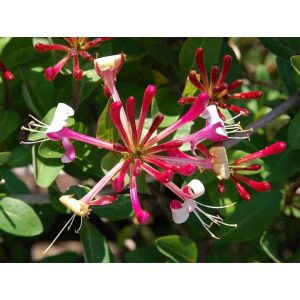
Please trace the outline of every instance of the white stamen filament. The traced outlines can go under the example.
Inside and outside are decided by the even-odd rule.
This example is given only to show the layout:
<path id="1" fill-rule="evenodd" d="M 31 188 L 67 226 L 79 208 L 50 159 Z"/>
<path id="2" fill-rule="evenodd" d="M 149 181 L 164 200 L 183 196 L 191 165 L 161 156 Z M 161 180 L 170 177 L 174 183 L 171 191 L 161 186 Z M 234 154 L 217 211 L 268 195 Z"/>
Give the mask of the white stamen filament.
<path id="1" fill-rule="evenodd" d="M 44 139 L 35 141 L 21 141 L 20 144 L 33 144 L 40 143 L 41 142 L 51 140 L 47 138 L 48 139 Z"/>
<path id="2" fill-rule="evenodd" d="M 245 114 L 243 113 L 239 113 L 239 114 L 231 118 L 224 121 L 224 123 L 229 123 L 235 119 L 240 117 L 241 116 Z"/>
<path id="3" fill-rule="evenodd" d="M 56 241 L 65 229 L 66 229 L 70 222 L 71 222 L 71 224 L 73 223 L 74 219 L 76 216 L 76 214 L 73 214 L 71 217 L 63 227 L 54 239 L 47 248 L 47 249 L 43 251 L 43 254 L 46 255 L 46 254 Z"/>
<path id="4" fill-rule="evenodd" d="M 29 116 L 37 122 L 43 125 L 48 126 L 50 126 L 46 124 L 34 117 L 33 115 L 29 114 Z"/>

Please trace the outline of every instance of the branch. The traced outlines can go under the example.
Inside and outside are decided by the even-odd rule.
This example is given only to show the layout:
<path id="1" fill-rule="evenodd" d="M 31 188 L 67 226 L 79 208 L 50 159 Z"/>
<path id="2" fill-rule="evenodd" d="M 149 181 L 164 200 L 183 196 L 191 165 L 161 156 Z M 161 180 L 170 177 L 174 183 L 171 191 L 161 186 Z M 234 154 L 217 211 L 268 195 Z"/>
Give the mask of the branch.
<path id="1" fill-rule="evenodd" d="M 284 113 L 291 109 L 293 107 L 300 103 L 300 92 L 298 92 L 291 97 L 287 100 L 278 106 L 270 112 L 261 118 L 251 123 L 244 128 L 247 129 L 252 128 L 253 132 L 249 133 L 250 136 L 261 128 L 265 127 L 266 125 L 274 120 Z M 223 143 L 224 147 L 228 149 L 233 147 L 242 141 L 242 139 L 228 139 Z M 233 136 L 236 137 L 243 136 L 243 133 L 238 133 Z"/>

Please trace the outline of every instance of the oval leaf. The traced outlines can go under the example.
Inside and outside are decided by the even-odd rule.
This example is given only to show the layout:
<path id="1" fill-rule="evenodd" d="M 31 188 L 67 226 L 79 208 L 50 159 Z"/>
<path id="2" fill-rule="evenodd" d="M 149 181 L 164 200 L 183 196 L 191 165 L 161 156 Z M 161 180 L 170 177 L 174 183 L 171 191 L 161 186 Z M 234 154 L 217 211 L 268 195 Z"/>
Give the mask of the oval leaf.
<path id="1" fill-rule="evenodd" d="M 106 240 L 96 227 L 86 220 L 83 220 L 83 224 L 80 231 L 80 238 L 82 243 L 85 262 L 90 263 L 106 263 L 110 262 L 110 254 L 108 245 Z"/>
<path id="2" fill-rule="evenodd" d="M 193 263 L 197 261 L 198 252 L 196 244 L 190 239 L 186 237 L 182 237 L 175 235 L 169 235 L 171 236 L 166 236 L 156 239 L 155 243 L 158 250 L 163 254 L 175 262 Z"/>
<path id="3" fill-rule="evenodd" d="M 22 201 L 17 199 L 8 197 L 5 197 L 0 200 L 0 229 L 8 233 L 19 236 L 29 237 L 39 235 L 43 230 L 43 226 L 37 214 L 29 205 Z"/>
<path id="4" fill-rule="evenodd" d="M 220 242 L 241 242 L 250 241 L 261 236 L 264 231 L 267 230 L 272 223 L 274 219 L 280 212 L 280 202 L 282 195 L 279 191 L 271 191 L 271 192 L 256 194 L 249 202 L 243 201 L 238 203 L 235 210 L 232 214 L 225 218 L 224 223 L 237 224 L 237 228 L 233 227 L 222 226 L 215 234 L 220 238 Z"/>

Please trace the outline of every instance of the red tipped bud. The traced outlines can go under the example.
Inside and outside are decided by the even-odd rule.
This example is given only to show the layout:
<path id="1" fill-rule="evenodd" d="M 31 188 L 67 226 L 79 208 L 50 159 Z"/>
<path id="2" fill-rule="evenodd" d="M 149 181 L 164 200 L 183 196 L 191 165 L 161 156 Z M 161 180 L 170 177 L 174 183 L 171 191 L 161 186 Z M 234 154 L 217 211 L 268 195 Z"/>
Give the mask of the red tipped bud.
<path id="1" fill-rule="evenodd" d="M 286 143 L 282 142 L 277 142 L 263 149 L 251 154 L 247 155 L 240 159 L 235 161 L 234 164 L 234 165 L 238 165 L 246 162 L 251 161 L 257 158 L 261 158 L 272 155 L 278 154 L 285 150 L 286 148 Z"/>
<path id="2" fill-rule="evenodd" d="M 14 79 L 14 77 L 13 73 L 8 70 L 5 70 L 3 73 L 4 80 L 5 79 L 10 81 Z"/>
<path id="3" fill-rule="evenodd" d="M 228 90 L 228 91 L 232 91 L 232 90 L 236 89 L 242 85 L 243 81 L 239 79 L 240 80 L 236 80 L 229 85 Z"/>
<path id="4" fill-rule="evenodd" d="M 136 215 L 136 217 L 138 221 L 138 223 L 142 225 L 144 224 L 148 224 L 150 221 L 150 214 L 146 211 L 142 211 Z"/>
<path id="5" fill-rule="evenodd" d="M 46 68 L 45 72 L 45 76 L 48 81 L 53 81 L 56 77 L 58 73 L 59 72 L 56 72 L 55 68 L 50 66 L 51 67 Z"/>
<path id="6" fill-rule="evenodd" d="M 234 176 L 231 176 L 231 178 L 235 185 L 239 194 L 240 194 L 241 198 L 245 200 L 245 201 L 249 201 L 251 198 L 251 196 L 243 186 L 238 182 Z"/>
<path id="7" fill-rule="evenodd" d="M 263 96 L 263 92 L 259 91 L 251 91 L 249 92 L 237 93 L 229 96 L 231 97 L 229 98 L 234 99 L 242 99 L 249 100 L 258 98 L 262 96 Z"/>
<path id="8" fill-rule="evenodd" d="M 222 180 L 218 182 L 217 188 L 219 193 L 224 193 L 226 191 L 225 186 L 225 182 L 226 181 Z"/>
<path id="9" fill-rule="evenodd" d="M 214 86 L 216 84 L 218 73 L 218 66 L 213 66 L 213 67 L 211 71 L 211 76 L 210 78 L 211 82 L 211 86 Z"/>
<path id="10" fill-rule="evenodd" d="M 182 105 L 193 104 L 195 102 L 196 98 L 197 97 L 183 97 L 185 98 L 181 98 L 178 100 L 178 104 Z"/>
<path id="11" fill-rule="evenodd" d="M 197 77 L 197 73 L 195 71 L 191 71 L 188 77 L 190 81 L 194 86 L 202 91 L 205 91 L 204 87 L 202 85 Z"/>
<path id="12" fill-rule="evenodd" d="M 231 66 L 232 59 L 230 55 L 225 55 L 223 59 L 223 67 L 219 78 L 217 84 L 219 84 L 223 83 L 226 77 L 227 76 Z"/>

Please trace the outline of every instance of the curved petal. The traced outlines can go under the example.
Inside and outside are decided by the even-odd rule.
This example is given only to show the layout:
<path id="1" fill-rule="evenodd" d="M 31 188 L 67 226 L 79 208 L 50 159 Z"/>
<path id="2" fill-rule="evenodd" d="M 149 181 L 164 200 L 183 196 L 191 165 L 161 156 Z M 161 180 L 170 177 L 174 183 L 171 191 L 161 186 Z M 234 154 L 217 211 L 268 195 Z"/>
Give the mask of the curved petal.
<path id="1" fill-rule="evenodd" d="M 47 127 L 46 133 L 50 133 L 60 131 L 65 125 L 66 127 L 66 121 L 68 118 L 69 117 L 74 115 L 74 110 L 69 106 L 63 103 L 59 103 L 55 111 L 55 113 L 51 123 L 48 128 Z"/>
<path id="2" fill-rule="evenodd" d="M 61 159 L 62 162 L 64 163 L 68 163 L 72 162 L 75 158 L 75 149 L 73 145 L 68 138 L 63 138 L 62 140 L 62 144 L 64 148 L 65 152 L 65 153 Z"/>
<path id="3" fill-rule="evenodd" d="M 204 110 L 200 116 L 205 119 L 206 119 L 209 124 L 216 124 L 220 122 L 222 123 L 223 122 L 221 118 L 219 116 L 216 105 L 210 105 L 208 106 L 207 106 L 205 110 Z"/>
<path id="4" fill-rule="evenodd" d="M 170 203 L 170 207 L 173 221 L 177 224 L 181 224 L 185 222 L 189 217 L 189 207 L 187 203 L 188 202 L 183 203 L 183 204 L 177 200 L 172 200 Z"/>
<path id="5" fill-rule="evenodd" d="M 189 182 L 187 186 L 190 194 L 193 195 L 194 199 L 199 197 L 203 195 L 205 191 L 205 188 L 203 184 L 200 180 L 194 179 L 193 180 Z"/>

